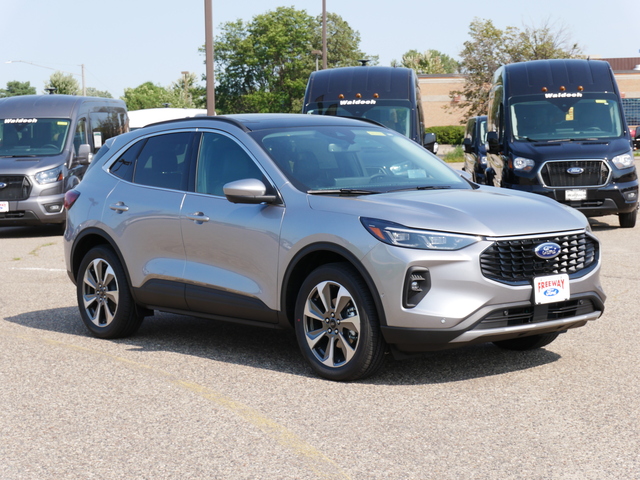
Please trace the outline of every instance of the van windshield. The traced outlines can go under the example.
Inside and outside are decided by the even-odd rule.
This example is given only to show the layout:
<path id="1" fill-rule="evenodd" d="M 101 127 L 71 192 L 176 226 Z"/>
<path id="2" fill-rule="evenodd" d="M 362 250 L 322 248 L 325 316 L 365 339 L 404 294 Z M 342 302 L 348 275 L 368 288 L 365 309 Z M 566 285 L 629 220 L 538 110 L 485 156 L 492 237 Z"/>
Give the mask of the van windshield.
<path id="1" fill-rule="evenodd" d="M 34 118 L 8 118 L 0 120 L 0 156 L 6 157 L 29 156 L 44 156 L 60 154 L 64 147 L 71 123 L 70 119 Z"/>
<path id="2" fill-rule="evenodd" d="M 623 126 L 620 107 L 616 95 L 604 93 L 589 93 L 580 92 L 564 94 L 546 93 L 534 95 L 512 97 L 509 102 L 511 114 L 514 139 L 522 141 L 548 141 L 616 138 L 622 136 Z"/>
<path id="3" fill-rule="evenodd" d="M 469 184 L 439 159 L 415 142 L 392 131 L 371 125 L 362 127 L 330 126 L 303 127 L 282 129 L 276 132 L 272 130 L 255 131 L 251 133 L 297 189 L 315 194 L 369 194 L 411 189 L 457 189 L 470 188 Z"/>
<path id="4" fill-rule="evenodd" d="M 410 119 L 411 107 L 409 101 L 397 100 L 349 100 L 345 99 L 331 102 L 321 102 L 309 104 L 307 111 L 308 114 L 330 115 L 334 116 L 364 118 L 375 121 L 392 129 L 408 137 L 411 135 L 411 129 Z"/>

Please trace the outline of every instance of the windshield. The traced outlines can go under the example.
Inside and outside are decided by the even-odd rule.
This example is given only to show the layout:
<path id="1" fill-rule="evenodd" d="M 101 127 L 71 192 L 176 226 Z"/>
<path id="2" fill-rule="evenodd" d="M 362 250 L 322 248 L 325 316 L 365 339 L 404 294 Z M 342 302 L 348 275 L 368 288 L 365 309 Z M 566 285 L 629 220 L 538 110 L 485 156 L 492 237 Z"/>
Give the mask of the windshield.
<path id="1" fill-rule="evenodd" d="M 619 104 L 615 95 L 603 93 L 581 93 L 555 94 L 548 93 L 510 98 L 510 104 L 513 133 L 515 140 L 535 141 L 546 140 L 569 140 L 615 138 L 620 137 L 623 129 Z"/>
<path id="2" fill-rule="evenodd" d="M 311 114 L 330 115 L 344 117 L 366 118 L 375 121 L 392 129 L 406 136 L 411 136 L 410 126 L 410 117 L 411 109 L 409 101 L 395 100 L 376 100 L 337 100 L 332 103 L 328 102 L 322 102 L 310 104 L 307 113 Z"/>
<path id="3" fill-rule="evenodd" d="M 33 118 L 9 118 L 0 120 L 0 156 L 36 156 L 56 155 L 62 153 L 71 123 L 69 119 Z"/>
<path id="4" fill-rule="evenodd" d="M 396 190 L 422 188 L 470 188 L 470 185 L 445 164 L 425 149 L 409 139 L 394 132 L 373 126 L 355 127 L 338 127 L 321 126 L 254 132 L 252 134 L 296 187 L 303 191 L 311 191 L 315 193 L 378 193 Z"/>

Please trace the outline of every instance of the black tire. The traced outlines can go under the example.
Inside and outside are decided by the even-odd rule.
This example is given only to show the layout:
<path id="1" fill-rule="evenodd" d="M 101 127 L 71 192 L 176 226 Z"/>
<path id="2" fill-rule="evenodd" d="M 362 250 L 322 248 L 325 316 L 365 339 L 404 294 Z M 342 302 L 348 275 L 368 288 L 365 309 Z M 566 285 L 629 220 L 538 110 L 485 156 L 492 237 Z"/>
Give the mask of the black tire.
<path id="1" fill-rule="evenodd" d="M 637 209 L 630 212 L 626 213 L 622 213 L 618 214 L 620 226 L 622 228 L 632 228 L 636 225 L 637 213 Z"/>
<path id="2" fill-rule="evenodd" d="M 139 313 L 133 300 L 125 272 L 116 254 L 109 247 L 95 247 L 86 254 L 81 263 L 77 280 L 77 297 L 78 305 L 83 322 L 94 336 L 105 339 L 123 338 L 131 335 L 136 332 L 142 323 L 143 317 Z"/>
<path id="3" fill-rule="evenodd" d="M 541 348 L 551 343 L 558 337 L 559 333 L 547 333 L 545 334 L 541 334 L 493 342 L 498 347 L 509 350 L 522 351 L 531 350 Z"/>
<path id="4" fill-rule="evenodd" d="M 382 366 L 386 345 L 380 332 L 378 316 L 372 297 L 365 283 L 355 269 L 346 263 L 334 263 L 319 267 L 306 278 L 299 291 L 295 308 L 295 327 L 298 343 L 303 355 L 317 374 L 330 380 L 343 381 L 362 379 L 375 373 Z M 337 304 L 338 295 L 343 299 Z"/>

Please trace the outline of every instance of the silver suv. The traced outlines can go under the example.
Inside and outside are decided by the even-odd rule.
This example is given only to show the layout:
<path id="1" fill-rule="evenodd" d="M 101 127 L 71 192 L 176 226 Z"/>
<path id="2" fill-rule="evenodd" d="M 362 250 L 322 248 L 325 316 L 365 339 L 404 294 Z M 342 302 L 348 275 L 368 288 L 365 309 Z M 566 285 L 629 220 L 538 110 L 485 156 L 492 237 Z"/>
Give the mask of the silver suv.
<path id="1" fill-rule="evenodd" d="M 372 374 L 381 367 L 386 351 L 400 355 L 490 342 L 507 349 L 523 350 L 543 347 L 563 332 L 598 318 L 603 312 L 605 296 L 599 283 L 600 247 L 582 213 L 544 197 L 469 183 L 431 153 L 400 134 L 373 123 L 330 116 L 254 114 L 176 120 L 151 126 L 110 139 L 95 157 L 80 184 L 66 194 L 65 254 L 68 273 L 76 286 L 80 315 L 91 333 L 104 339 L 133 335 L 145 317 L 158 310 L 271 327 L 294 327 L 303 356 L 318 374 L 331 380 L 355 380 Z"/>

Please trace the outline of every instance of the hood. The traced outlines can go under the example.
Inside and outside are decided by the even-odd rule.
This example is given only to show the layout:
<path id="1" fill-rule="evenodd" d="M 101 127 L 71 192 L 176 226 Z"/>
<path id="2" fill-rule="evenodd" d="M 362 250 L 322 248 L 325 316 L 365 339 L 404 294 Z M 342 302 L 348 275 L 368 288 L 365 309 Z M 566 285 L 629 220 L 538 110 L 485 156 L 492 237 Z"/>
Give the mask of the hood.
<path id="1" fill-rule="evenodd" d="M 513 152 L 513 156 L 521 156 L 539 162 L 550 160 L 593 159 L 611 159 L 615 156 L 630 152 L 630 139 L 622 137 L 620 138 L 595 140 L 582 140 L 558 142 L 524 142 L 520 141 L 511 143 L 511 147 Z"/>
<path id="2" fill-rule="evenodd" d="M 309 206 L 314 209 L 381 219 L 416 228 L 484 236 L 501 236 L 524 235 L 573 230 L 586 228 L 588 224 L 586 217 L 578 211 L 543 196 L 529 193 L 490 187 L 482 187 L 475 190 L 448 190 L 396 192 L 355 197 L 335 196 L 309 195 Z"/>
<path id="3" fill-rule="evenodd" d="M 49 168 L 54 168 L 66 162 L 68 155 L 66 151 L 61 154 L 50 156 L 36 156 L 32 157 L 28 156 L 18 157 L 8 157 L 0 156 L 0 174 L 9 174 L 30 175 Z"/>

